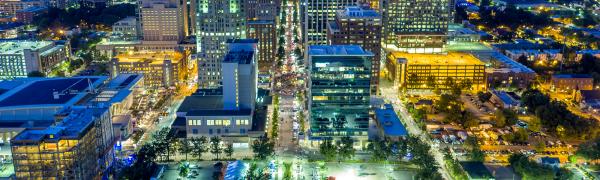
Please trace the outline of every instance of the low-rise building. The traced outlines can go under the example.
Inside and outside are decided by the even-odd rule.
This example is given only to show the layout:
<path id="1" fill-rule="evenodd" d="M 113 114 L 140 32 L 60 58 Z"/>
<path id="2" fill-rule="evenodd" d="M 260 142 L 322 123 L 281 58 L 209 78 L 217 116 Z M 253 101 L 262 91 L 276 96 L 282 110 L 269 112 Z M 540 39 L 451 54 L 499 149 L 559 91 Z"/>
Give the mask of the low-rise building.
<path id="1" fill-rule="evenodd" d="M 462 162 L 460 163 L 462 167 L 467 174 L 469 180 L 495 180 L 494 176 L 490 172 L 485 166 L 482 162 L 476 162 L 472 161 L 474 162 Z"/>
<path id="2" fill-rule="evenodd" d="M 50 72 L 54 66 L 66 60 L 70 55 L 69 49 L 68 45 L 60 45 L 50 41 L 7 41 L 5 42 L 0 42 L 0 79 L 9 79 L 23 77 L 27 77 L 28 74 L 35 71 L 46 74 Z"/>
<path id="3" fill-rule="evenodd" d="M 25 23 L 27 24 L 32 23 L 35 17 L 40 16 L 47 13 L 48 12 L 48 8 L 45 6 L 34 6 L 28 8 L 16 11 L 16 21 L 19 22 Z"/>
<path id="4" fill-rule="evenodd" d="M 0 1 L 0 15 L 2 15 L 15 16 L 16 12 L 25 9 L 32 7 L 45 5 L 43 0 L 4 0 Z"/>
<path id="5" fill-rule="evenodd" d="M 375 109 L 375 117 L 373 122 L 377 130 L 377 138 L 380 139 L 388 138 L 392 140 L 397 140 L 405 137 L 409 134 L 406 129 L 400 120 L 398 116 L 394 110 L 392 104 L 385 104 L 383 107 Z"/>
<path id="6" fill-rule="evenodd" d="M 535 71 L 524 65 L 498 52 L 492 54 L 490 62 L 490 67 L 486 68 L 487 85 L 488 87 L 509 86 L 514 86 L 520 88 L 525 88 L 531 84 L 535 79 L 536 75 Z"/>
<path id="7" fill-rule="evenodd" d="M 0 39 L 15 39 L 20 37 L 23 30 L 24 30 L 25 26 L 23 23 L 17 23 L 11 22 L 9 23 L 4 23 L 0 25 Z"/>
<path id="8" fill-rule="evenodd" d="M 466 28 L 461 25 L 454 24 L 450 24 L 448 30 L 448 41 L 457 42 L 479 42 L 481 38 L 481 34 L 477 32 L 468 28 Z"/>
<path id="9" fill-rule="evenodd" d="M 579 102 L 581 108 L 589 110 L 596 112 L 600 111 L 600 90 L 596 89 L 597 90 L 580 90 L 575 94 L 575 98 L 574 99 L 578 102 Z"/>
<path id="10" fill-rule="evenodd" d="M 131 40 L 138 39 L 138 37 L 140 33 L 136 17 L 130 16 L 120 20 L 113 24 L 111 33 L 115 36 L 121 38 L 120 40 Z"/>
<path id="11" fill-rule="evenodd" d="M 474 56 L 466 53 L 450 52 L 446 54 L 414 54 L 398 52 L 392 52 L 388 54 L 386 61 L 387 78 L 393 81 L 395 85 L 411 91 L 418 90 L 449 89 L 447 81 L 451 79 L 454 81 L 450 84 L 470 81 L 473 90 L 486 90 L 485 67 L 484 63 Z"/>
<path id="12" fill-rule="evenodd" d="M 576 52 L 576 55 L 575 60 L 580 61 L 583 57 L 583 55 L 588 54 L 589 54 L 597 58 L 600 58 L 600 50 L 593 50 L 590 49 L 586 50 L 581 50 Z"/>
<path id="13" fill-rule="evenodd" d="M 507 56 L 514 60 L 518 60 L 522 56 L 526 57 L 528 61 L 533 61 L 537 62 L 539 61 L 548 62 L 556 60 L 557 61 L 561 61 L 563 60 L 563 56 L 560 50 L 558 49 L 547 49 L 543 50 L 531 49 L 514 49 L 512 50 L 506 50 L 505 52 Z"/>
<path id="14" fill-rule="evenodd" d="M 552 75 L 551 82 L 551 89 L 555 91 L 562 92 L 570 92 L 578 90 L 592 90 L 593 88 L 593 78 L 591 75 L 587 74 L 560 74 L 558 75 Z"/>
<path id="15" fill-rule="evenodd" d="M 513 92 L 509 92 L 493 90 L 492 92 L 492 96 L 490 100 L 492 102 L 496 104 L 497 104 L 503 108 L 508 109 L 516 108 L 520 107 L 520 97 Z"/>
<path id="16" fill-rule="evenodd" d="M 183 42 L 179 43 L 174 41 L 152 41 L 132 40 L 128 40 L 114 37 L 110 39 L 102 39 L 96 46 L 96 50 L 100 51 L 100 54 L 111 58 L 119 54 L 126 53 L 132 51 L 136 52 L 141 51 L 150 51 L 154 52 L 167 51 L 195 51 L 196 47 L 196 43 L 189 43 Z"/>
<path id="17" fill-rule="evenodd" d="M 113 77 L 123 73 L 129 73 L 144 74 L 144 86 L 149 87 L 157 88 L 160 87 L 167 88 L 176 86 L 184 80 L 186 73 L 188 73 L 187 66 L 187 62 L 188 56 L 185 52 L 183 53 L 172 51 L 165 51 L 161 52 L 140 52 L 119 54 L 112 59 L 110 63 L 111 75 Z"/>

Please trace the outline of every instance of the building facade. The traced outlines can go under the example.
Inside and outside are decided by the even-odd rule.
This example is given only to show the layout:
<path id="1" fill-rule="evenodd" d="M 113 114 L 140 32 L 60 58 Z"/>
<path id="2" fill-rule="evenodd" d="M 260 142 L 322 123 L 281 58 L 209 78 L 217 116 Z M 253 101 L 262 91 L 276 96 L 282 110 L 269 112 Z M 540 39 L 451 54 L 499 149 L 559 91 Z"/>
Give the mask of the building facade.
<path id="1" fill-rule="evenodd" d="M 588 74 L 560 74 L 558 75 L 553 75 L 551 79 L 551 89 L 555 91 L 562 92 L 570 92 L 578 90 L 591 90 L 593 89 L 594 81 L 592 76 Z"/>
<path id="2" fill-rule="evenodd" d="M 338 10 L 335 21 L 328 23 L 327 34 L 328 44 L 333 45 L 359 45 L 366 50 L 371 52 L 375 55 L 372 60 L 371 89 L 372 94 L 376 94 L 378 90 L 379 80 L 379 72 L 381 64 L 381 35 L 382 27 L 381 16 L 374 10 L 368 8 L 368 7 L 350 6 L 342 10 Z"/>
<path id="3" fill-rule="evenodd" d="M 309 89 L 309 95 L 310 139 L 316 141 L 327 139 L 337 139 L 344 136 L 351 136 L 356 137 L 360 144 L 365 143 L 368 134 L 369 120 L 371 65 L 373 53 L 363 50 L 360 46 L 352 45 L 340 45 L 320 46 L 315 45 L 309 46 L 308 53 L 309 68 L 310 72 Z"/>
<path id="4" fill-rule="evenodd" d="M 44 6 L 33 6 L 35 7 L 31 7 L 24 9 L 16 11 L 16 15 L 15 16 L 17 20 L 17 22 L 21 22 L 27 24 L 32 23 L 34 19 L 34 17 L 42 15 L 47 13 L 48 12 L 48 8 Z"/>
<path id="5" fill-rule="evenodd" d="M 257 20 L 271 21 L 275 21 L 278 15 L 279 15 L 278 10 L 281 5 L 279 0 L 246 0 L 245 3 L 245 11 L 246 17 L 248 21 Z"/>
<path id="6" fill-rule="evenodd" d="M 184 31 L 185 29 L 184 16 L 185 18 L 183 5 L 181 1 L 173 0 L 138 0 L 139 14 L 139 18 L 142 29 L 142 36 L 144 41 L 172 41 L 179 42 L 185 37 Z"/>
<path id="7" fill-rule="evenodd" d="M 7 41 L 5 42 L 0 42 L 0 79 L 10 79 L 20 77 L 26 77 L 30 73 L 36 71 L 46 74 L 50 73 L 50 72 L 54 66 L 68 59 L 70 55 L 68 48 L 68 46 L 55 44 L 54 42 L 48 41 Z"/>
<path id="8" fill-rule="evenodd" d="M 259 20 L 252 20 L 247 23 L 248 29 L 247 27 L 248 33 L 247 31 L 248 38 L 258 40 L 257 50 L 258 52 L 257 57 L 257 61 L 259 72 L 259 74 L 269 74 L 273 68 L 276 56 L 277 45 L 277 41 L 276 26 L 275 21 Z"/>
<path id="9" fill-rule="evenodd" d="M 384 48 L 394 51 L 399 51 L 413 53 L 438 53 L 443 52 L 446 43 L 448 27 L 452 7 L 450 1 L 446 0 L 385 0 L 380 4 L 384 25 Z"/>
<path id="10" fill-rule="evenodd" d="M 185 53 L 175 52 L 138 52 L 140 53 L 126 54 L 121 54 L 114 57 L 110 62 L 111 76 L 115 77 L 122 73 L 127 73 L 144 74 L 144 85 L 147 87 L 157 88 L 162 87 L 166 88 L 175 86 L 184 81 L 184 78 L 188 72 L 186 68 L 187 56 Z"/>
<path id="11" fill-rule="evenodd" d="M 399 52 L 393 52 L 388 55 L 386 65 L 386 76 L 393 81 L 395 85 L 411 91 L 443 89 L 450 89 L 452 86 L 470 82 L 472 90 L 486 90 L 485 68 L 485 64 L 475 57 L 469 54 L 463 53 L 456 53 L 452 52 L 447 54 L 415 54 Z"/>
<path id="12" fill-rule="evenodd" d="M 45 5 L 44 1 L 40 0 L 2 0 L 4 1 L 0 1 L 0 15 L 15 16 L 17 12 L 18 11 L 37 6 L 43 6 Z"/>
<path id="13" fill-rule="evenodd" d="M 196 41 L 199 61 L 198 66 L 198 81 L 200 87 L 219 87 L 221 80 L 221 61 L 227 50 L 226 41 L 230 39 L 241 39 L 246 38 L 246 16 L 244 12 L 243 1 L 239 0 L 200 0 L 198 5 L 196 21 Z"/>
<path id="14" fill-rule="evenodd" d="M 12 154 L 15 170 L 16 179 L 102 179 L 102 177 L 108 177 L 108 172 L 111 168 L 115 156 L 113 148 L 114 140 L 110 114 L 107 109 L 89 108 L 78 108 L 76 109 L 66 109 L 56 115 L 57 119 L 57 123 L 44 129 L 27 129 L 23 131 L 11 140 L 11 146 Z"/>
<path id="15" fill-rule="evenodd" d="M 356 0 L 303 0 L 304 7 L 302 24 L 304 36 L 304 41 L 309 45 L 327 44 L 327 23 L 331 21 L 335 21 L 336 14 L 337 10 L 341 10 L 348 6 L 354 6 L 360 1 Z"/>
<path id="16" fill-rule="evenodd" d="M 112 32 L 113 34 L 117 34 L 121 37 L 125 37 L 127 39 L 137 39 L 140 33 L 138 27 L 137 18 L 133 17 L 130 16 L 120 20 L 113 24 L 112 28 Z"/>

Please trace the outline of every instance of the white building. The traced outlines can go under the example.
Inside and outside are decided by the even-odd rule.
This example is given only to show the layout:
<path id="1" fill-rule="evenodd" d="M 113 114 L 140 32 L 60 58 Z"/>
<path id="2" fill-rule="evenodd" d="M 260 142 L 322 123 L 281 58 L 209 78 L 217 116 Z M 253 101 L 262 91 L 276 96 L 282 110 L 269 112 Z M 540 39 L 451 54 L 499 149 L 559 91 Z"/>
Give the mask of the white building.
<path id="1" fill-rule="evenodd" d="M 177 42 L 182 40 L 185 36 L 184 31 L 184 7 L 178 3 L 181 1 L 173 0 L 140 0 L 138 5 L 140 9 L 139 16 L 142 29 L 143 40 L 148 41 L 173 41 Z"/>
<path id="2" fill-rule="evenodd" d="M 223 100 L 225 109 L 254 109 L 255 99 L 256 99 L 257 83 L 256 48 L 258 41 L 254 39 L 246 39 L 242 40 L 234 40 L 228 41 L 229 47 L 229 51 L 224 58 L 222 65 Z"/>
<path id="3" fill-rule="evenodd" d="M 0 79 L 9 79 L 21 77 L 27 77 L 28 73 L 36 71 L 46 74 L 50 72 L 53 67 L 68 58 L 70 54 L 68 48 L 64 45 L 58 45 L 50 41 L 8 41 L 6 42 L 0 42 Z"/>
<path id="4" fill-rule="evenodd" d="M 137 20 L 135 17 L 130 16 L 120 20 L 113 24 L 112 29 L 112 34 L 116 36 L 120 36 L 128 38 L 137 38 L 139 34 L 139 30 Z"/>

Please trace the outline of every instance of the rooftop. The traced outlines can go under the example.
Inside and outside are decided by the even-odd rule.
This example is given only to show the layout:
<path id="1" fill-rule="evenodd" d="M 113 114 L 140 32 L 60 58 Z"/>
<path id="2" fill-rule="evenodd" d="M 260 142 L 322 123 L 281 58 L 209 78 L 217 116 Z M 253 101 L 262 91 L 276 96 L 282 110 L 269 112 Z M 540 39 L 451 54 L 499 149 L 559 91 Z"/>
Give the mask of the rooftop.
<path id="1" fill-rule="evenodd" d="M 521 102 L 517 99 L 513 98 L 514 97 L 504 91 L 492 91 L 492 93 L 498 97 L 504 104 L 517 105 Z"/>
<path id="2" fill-rule="evenodd" d="M 308 52 L 309 56 L 331 56 L 335 55 L 342 56 L 354 55 L 363 56 L 373 56 L 373 53 L 365 50 L 361 47 L 357 45 L 312 45 L 308 47 Z"/>
<path id="3" fill-rule="evenodd" d="M 246 64 L 250 64 L 254 61 L 253 60 L 254 51 L 246 51 L 242 49 L 243 50 L 237 51 L 233 50 L 228 52 L 225 56 L 223 60 L 223 63 L 233 63 Z"/>
<path id="4" fill-rule="evenodd" d="M 187 96 L 182 103 L 177 111 L 178 112 L 188 112 L 196 110 L 218 109 L 222 109 L 223 105 L 222 96 L 207 96 L 194 95 L 190 96 Z"/>
<path id="5" fill-rule="evenodd" d="M 98 88 L 107 77 L 99 76 L 80 76 L 82 77 L 62 78 L 41 78 L 16 87 L 5 93 L 0 96 L 0 107 L 36 105 L 60 105 L 70 103 L 76 103 L 73 101 L 77 101 L 77 97 L 81 98 L 85 93 L 82 93 L 89 90 L 89 87 Z"/>
<path id="6" fill-rule="evenodd" d="M 381 15 L 379 14 L 374 10 L 367 7 L 357 6 L 349 6 L 345 8 L 345 9 L 337 11 L 337 17 L 342 18 L 381 18 Z"/>
<path id="7" fill-rule="evenodd" d="M 24 50 L 26 49 L 35 50 L 33 51 L 39 50 L 45 47 L 49 46 L 53 44 L 51 41 L 9 41 L 5 42 L 0 42 L 0 55 L 11 54 L 23 54 Z"/>
<path id="8" fill-rule="evenodd" d="M 511 70 L 513 72 L 517 73 L 521 72 L 526 73 L 535 73 L 535 71 L 534 71 L 528 67 L 522 64 L 517 62 L 503 54 L 499 52 L 496 52 L 492 54 L 492 58 L 497 61 L 498 61 L 507 66 L 507 68 Z"/>
<path id="9" fill-rule="evenodd" d="M 589 74 L 560 74 L 556 75 L 552 75 L 552 78 L 591 78 L 593 77 Z"/>
<path id="10" fill-rule="evenodd" d="M 408 64 L 436 65 L 484 65 L 484 63 L 474 56 L 470 54 L 464 53 L 454 52 L 450 52 L 446 54 L 419 54 L 399 52 L 393 52 L 388 56 L 392 56 L 393 59 L 405 58 Z"/>
<path id="11" fill-rule="evenodd" d="M 119 63 L 124 63 L 147 62 L 151 64 L 163 64 L 165 60 L 170 60 L 174 63 L 178 63 L 179 61 L 183 59 L 183 55 L 181 53 L 172 51 L 165 51 L 161 52 L 141 52 L 123 53 L 116 56 L 114 58 L 118 59 Z"/>
<path id="12" fill-rule="evenodd" d="M 41 11 L 49 9 L 48 8 L 44 6 L 34 6 L 24 9 L 16 11 L 18 12 L 34 12 Z"/>
<path id="13" fill-rule="evenodd" d="M 560 159 L 556 157 L 551 157 L 545 156 L 547 157 L 541 157 L 540 159 L 542 164 L 560 164 Z"/>
<path id="14" fill-rule="evenodd" d="M 29 141 L 38 142 L 43 140 L 46 141 L 57 141 L 63 139 L 78 139 L 85 134 L 85 133 L 94 123 L 94 121 L 105 113 L 109 110 L 105 108 L 78 108 L 76 109 L 65 109 L 65 113 L 66 117 L 62 121 L 41 130 L 39 129 L 28 129 L 23 131 L 14 138 L 12 142 L 21 141 Z"/>
<path id="15" fill-rule="evenodd" d="M 224 109 L 200 109 L 196 110 L 187 111 L 186 116 L 248 116 L 252 115 L 252 110 L 250 109 L 229 110 Z"/>
<path id="16" fill-rule="evenodd" d="M 380 127 L 383 128 L 385 135 L 392 136 L 404 136 L 408 135 L 407 131 L 403 124 L 401 123 L 399 118 L 395 112 L 392 105 L 390 104 L 384 104 L 385 107 L 380 109 L 376 109 L 375 112 L 376 117 Z"/>
<path id="17" fill-rule="evenodd" d="M 600 90 L 580 90 L 581 95 L 583 100 L 600 100 Z"/>

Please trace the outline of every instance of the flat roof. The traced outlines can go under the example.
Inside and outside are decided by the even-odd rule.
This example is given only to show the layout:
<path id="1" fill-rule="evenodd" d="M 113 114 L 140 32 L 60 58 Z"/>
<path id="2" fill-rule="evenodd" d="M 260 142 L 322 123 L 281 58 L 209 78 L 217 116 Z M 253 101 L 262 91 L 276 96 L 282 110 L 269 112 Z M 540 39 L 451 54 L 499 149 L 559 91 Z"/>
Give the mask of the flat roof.
<path id="1" fill-rule="evenodd" d="M 163 51 L 161 52 L 144 52 L 124 53 L 120 54 L 114 57 L 114 58 L 118 59 L 119 64 L 120 63 L 128 63 L 143 62 L 148 62 L 152 64 L 163 64 L 165 60 L 170 60 L 174 63 L 178 63 L 179 61 L 183 59 L 183 55 L 181 53 L 173 51 Z"/>
<path id="2" fill-rule="evenodd" d="M 374 56 L 372 52 L 364 50 L 361 46 L 357 45 L 312 45 L 308 47 L 308 52 L 309 56 L 329 56 L 336 55 L 345 56 L 349 55 L 370 56 Z"/>
<path id="3" fill-rule="evenodd" d="M 475 51 L 493 51 L 492 48 L 490 48 L 479 42 L 465 42 L 453 41 L 449 41 L 446 48 L 449 52 L 456 51 L 462 52 Z"/>
<path id="4" fill-rule="evenodd" d="M 419 64 L 428 65 L 484 65 L 484 63 L 473 55 L 466 53 L 454 52 L 450 52 L 446 54 L 419 54 L 400 52 L 393 52 L 389 54 L 395 59 L 402 58 L 407 59 L 407 64 L 421 65 Z"/>
<path id="5" fill-rule="evenodd" d="M 375 112 L 377 120 L 377 121 L 382 129 L 383 128 L 385 134 L 391 136 L 404 136 L 408 135 L 407 131 L 403 124 L 401 123 L 399 118 L 394 110 L 392 105 L 390 104 L 385 104 L 383 108 L 376 109 Z"/>
<path id="6" fill-rule="evenodd" d="M 492 91 L 502 102 L 503 100 L 503 103 L 512 105 L 517 104 L 519 104 L 519 101 L 516 99 L 515 99 L 510 95 L 506 92 L 504 91 Z"/>
<path id="7" fill-rule="evenodd" d="M 552 78 L 591 78 L 593 77 L 589 74 L 559 74 L 555 75 L 552 75 Z"/>
<path id="8" fill-rule="evenodd" d="M 254 61 L 253 60 L 254 51 L 244 51 L 243 49 L 241 50 L 237 50 L 229 51 L 225 56 L 223 60 L 223 63 L 233 63 L 246 64 L 250 64 Z"/>
<path id="9" fill-rule="evenodd" d="M 381 15 L 379 14 L 374 10 L 367 7 L 353 6 L 349 6 L 345 8 L 345 9 L 337 11 L 337 16 L 340 18 L 381 18 Z"/>
<path id="10" fill-rule="evenodd" d="M 82 92 L 88 90 L 90 85 L 94 88 L 99 87 L 107 77 L 99 76 L 81 76 L 83 77 L 61 78 L 45 78 L 37 80 L 10 90 L 10 91 L 3 94 L 0 98 L 0 107 L 35 105 L 58 105 L 65 104 L 77 97 L 81 97 Z M 54 92 L 63 93 L 57 97 L 54 96 Z"/>
<path id="11" fill-rule="evenodd" d="M 188 111 L 185 116 L 248 116 L 252 115 L 252 110 L 250 109 L 229 110 L 224 109 L 201 109 L 197 110 Z"/>
<path id="12" fill-rule="evenodd" d="M 105 108 L 82 108 L 69 109 L 65 109 L 64 113 L 68 113 L 66 117 L 62 121 L 48 127 L 44 129 L 27 129 L 23 131 L 13 138 L 13 142 L 20 141 L 29 141 L 38 142 L 43 140 L 56 141 L 63 139 L 79 139 L 94 123 L 95 119 L 99 117 L 109 110 Z"/>
<path id="13" fill-rule="evenodd" d="M 29 49 L 35 51 L 43 48 L 53 44 L 51 41 L 8 41 L 4 42 L 0 42 L 0 55 L 11 54 L 23 54 L 23 53 L 25 49 Z"/>
<path id="14" fill-rule="evenodd" d="M 496 52 L 491 55 L 491 56 L 494 60 L 498 61 L 507 66 L 511 71 L 515 72 L 534 73 L 536 72 L 534 71 L 528 67 L 514 60 L 499 52 Z"/>
<path id="15" fill-rule="evenodd" d="M 222 96 L 205 96 L 193 95 L 191 96 L 187 96 L 182 103 L 177 111 L 178 112 L 188 112 L 196 110 L 201 110 L 212 109 L 210 110 L 218 109 L 222 109 L 223 105 Z"/>

